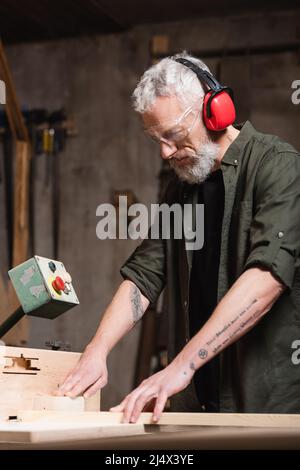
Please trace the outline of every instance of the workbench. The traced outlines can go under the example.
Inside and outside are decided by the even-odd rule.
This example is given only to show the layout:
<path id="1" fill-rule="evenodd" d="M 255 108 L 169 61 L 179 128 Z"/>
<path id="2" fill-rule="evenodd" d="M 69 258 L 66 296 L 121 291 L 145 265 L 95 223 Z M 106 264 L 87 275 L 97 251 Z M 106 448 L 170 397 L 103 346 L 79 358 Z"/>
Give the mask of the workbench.
<path id="1" fill-rule="evenodd" d="M 61 384 L 69 370 L 76 365 L 80 357 L 80 353 L 0 346 L 0 450 L 9 449 L 138 449 L 300 449 L 300 415 L 272 414 L 254 414 L 164 413 L 157 424 L 152 423 L 152 413 L 142 413 L 136 424 L 122 423 L 122 413 L 106 412 L 100 411 L 100 392 L 87 399 L 80 397 L 74 398 L 53 396 L 57 385 Z"/>

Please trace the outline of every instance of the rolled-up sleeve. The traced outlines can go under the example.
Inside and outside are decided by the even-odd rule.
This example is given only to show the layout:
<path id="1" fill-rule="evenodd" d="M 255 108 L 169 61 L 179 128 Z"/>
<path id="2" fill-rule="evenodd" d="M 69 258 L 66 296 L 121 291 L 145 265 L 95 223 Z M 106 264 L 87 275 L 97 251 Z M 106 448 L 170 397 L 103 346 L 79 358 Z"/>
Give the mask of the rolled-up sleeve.
<path id="1" fill-rule="evenodd" d="M 273 149 L 262 161 L 257 173 L 254 191 L 254 212 L 250 230 L 250 252 L 245 264 L 245 270 L 256 265 L 262 266 L 270 270 L 282 283 L 291 288 L 293 284 L 295 269 L 299 265 L 300 242 L 300 155 L 295 152 L 284 152 L 276 153 Z"/>
<path id="2" fill-rule="evenodd" d="M 152 303 L 156 301 L 165 285 L 166 278 L 165 244 L 163 239 L 153 239 L 149 238 L 144 240 L 127 260 L 121 268 L 120 272 L 124 279 L 130 279 L 139 288 L 144 296 Z"/>

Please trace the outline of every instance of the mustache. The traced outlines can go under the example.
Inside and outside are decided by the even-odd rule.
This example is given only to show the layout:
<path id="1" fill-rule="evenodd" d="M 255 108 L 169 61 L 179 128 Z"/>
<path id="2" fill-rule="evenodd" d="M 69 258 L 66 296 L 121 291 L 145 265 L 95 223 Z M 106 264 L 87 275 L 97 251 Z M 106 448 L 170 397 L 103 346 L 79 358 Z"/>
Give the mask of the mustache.
<path id="1" fill-rule="evenodd" d="M 191 149 L 182 149 L 184 150 L 179 150 L 174 154 L 170 160 L 172 163 L 172 161 L 174 162 L 177 160 L 181 160 L 188 157 L 192 157 L 196 158 L 197 157 L 196 152 Z"/>

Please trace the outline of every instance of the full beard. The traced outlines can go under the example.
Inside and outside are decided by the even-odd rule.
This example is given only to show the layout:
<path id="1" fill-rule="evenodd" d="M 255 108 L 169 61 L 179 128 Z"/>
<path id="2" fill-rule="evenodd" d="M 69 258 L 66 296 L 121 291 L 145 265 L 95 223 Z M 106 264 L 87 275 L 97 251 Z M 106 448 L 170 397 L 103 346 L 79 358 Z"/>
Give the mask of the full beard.
<path id="1" fill-rule="evenodd" d="M 203 182 L 211 173 L 215 165 L 220 148 L 219 145 L 208 139 L 207 142 L 203 143 L 198 150 L 194 151 L 187 149 L 181 151 L 179 150 L 173 158 L 169 162 L 171 167 L 180 179 L 191 184 L 198 184 Z M 179 158 L 183 158 L 188 157 L 185 162 L 184 159 L 182 167 L 178 162 Z"/>

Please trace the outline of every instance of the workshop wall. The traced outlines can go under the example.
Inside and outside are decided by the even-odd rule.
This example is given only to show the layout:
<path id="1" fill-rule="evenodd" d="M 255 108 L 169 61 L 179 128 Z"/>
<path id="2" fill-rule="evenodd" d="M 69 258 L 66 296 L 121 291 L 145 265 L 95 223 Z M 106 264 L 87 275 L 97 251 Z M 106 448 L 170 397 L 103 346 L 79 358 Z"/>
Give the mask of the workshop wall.
<path id="1" fill-rule="evenodd" d="M 68 138 L 65 151 L 59 155 L 60 191 L 60 210 L 59 257 L 71 273 L 81 306 L 54 320 L 30 319 L 30 334 L 28 344 L 33 347 L 44 347 L 47 340 L 61 340 L 71 343 L 73 351 L 81 351 L 94 333 L 102 313 L 120 282 L 119 267 L 137 244 L 129 240 L 99 241 L 96 236 L 96 209 L 99 204 L 112 201 L 113 190 L 133 190 L 138 200 L 148 204 L 156 201 L 160 161 L 156 147 L 144 137 L 137 117 L 131 109 L 130 96 L 141 74 L 150 64 L 149 44 L 152 37 L 158 34 L 168 35 L 170 51 L 188 50 L 194 51 L 219 49 L 223 51 L 222 59 L 210 58 L 207 62 L 220 78 L 235 87 L 240 120 L 249 118 L 258 129 L 279 135 L 300 149 L 299 107 L 291 103 L 291 85 L 293 80 L 300 79 L 299 55 L 293 52 L 266 53 L 253 55 L 248 52 L 240 56 L 231 57 L 225 52 L 234 47 L 275 46 L 286 45 L 299 39 L 299 14 L 287 13 L 243 17 L 213 18 L 191 22 L 138 27 L 126 33 L 89 38 L 64 40 L 45 43 L 10 46 L 6 50 L 22 107 L 56 109 L 64 107 L 74 118 L 79 135 Z M 109 358 L 110 381 L 103 394 L 103 405 L 105 409 L 121 400 L 132 386 L 139 331 L 139 325 L 116 348 Z M 36 254 L 51 257 L 53 252 L 51 186 L 46 184 L 46 160 L 42 155 L 36 158 L 35 213 Z"/>

